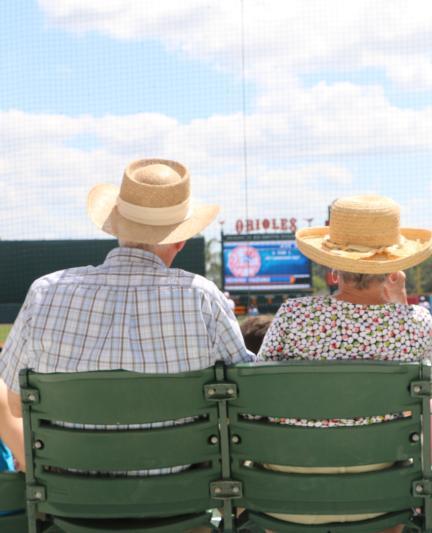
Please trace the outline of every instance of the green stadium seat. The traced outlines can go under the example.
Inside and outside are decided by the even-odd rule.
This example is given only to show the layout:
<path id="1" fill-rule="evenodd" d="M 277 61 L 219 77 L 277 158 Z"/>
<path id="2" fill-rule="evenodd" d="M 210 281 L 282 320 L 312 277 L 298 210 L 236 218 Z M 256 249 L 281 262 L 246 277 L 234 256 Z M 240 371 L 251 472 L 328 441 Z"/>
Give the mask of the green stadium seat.
<path id="1" fill-rule="evenodd" d="M 403 523 L 410 527 L 419 526 L 421 531 L 432 531 L 430 429 L 431 367 L 417 363 L 363 362 L 347 361 L 296 362 L 260 366 L 242 365 L 227 370 L 227 380 L 236 383 L 240 395 L 229 403 L 231 437 L 236 443 L 231 445 L 232 477 L 242 484 L 243 496 L 237 503 L 248 511 L 247 527 L 258 531 L 335 533 L 339 532 L 372 533 Z M 298 418 L 313 420 L 365 417 L 410 411 L 412 416 L 384 423 L 335 428 L 303 427 L 269 423 L 269 417 Z M 386 515 L 364 521 L 308 526 L 272 518 L 267 513 L 287 513 L 295 515 L 381 513 Z M 331 467 L 368 465 L 387 462 L 394 465 L 388 469 L 358 474 L 337 474 L 283 473 L 262 467 L 268 464 L 310 467 Z M 244 418 L 245 414 L 261 416 L 258 420 Z M 420 516 L 414 516 L 414 508 L 422 509 Z"/>
<path id="2" fill-rule="evenodd" d="M 427 364 L 383 362 L 296 362 L 283 364 L 243 365 L 227 368 L 220 362 L 210 369 L 176 375 L 145 375 L 123 371 L 90 372 L 78 374 L 38 374 L 26 369 L 21 375 L 26 444 L 29 533 L 44 531 L 46 526 L 70 533 L 121 531 L 176 532 L 210 524 L 208 509 L 220 508 L 222 515 L 221 531 L 256 531 L 336 533 L 372 533 L 402 523 L 418 531 L 432 532 L 430 433 L 431 371 Z M 411 413 L 408 417 L 381 424 L 326 429 L 297 427 L 272 423 L 271 417 L 322 419 L 364 417 L 400 412 Z M 366 521 L 308 526 L 273 518 L 267 513 L 325 514 L 386 513 Z M 315 467 L 368 465 L 376 463 L 392 463 L 388 469 L 357 474 L 297 474 L 272 471 L 262 466 L 269 464 Z M 193 421 L 184 425 L 117 431 L 85 430 L 58 426 L 55 421 L 83 424 L 139 424 L 180 419 L 194 417 Z M 123 477 L 77 474 L 73 470 L 105 472 L 169 467 L 192 463 L 193 468 L 174 474 L 143 477 Z M 45 514 L 45 522 L 37 518 Z"/>
<path id="3" fill-rule="evenodd" d="M 212 438 L 218 434 L 217 404 L 206 400 L 203 394 L 203 386 L 213 378 L 214 370 L 209 369 L 176 376 L 146 375 L 123 371 L 114 371 L 60 374 L 38 374 L 25 370 L 20 375 L 22 391 L 26 446 L 29 533 L 44 531 L 45 524 L 37 518 L 39 513 L 45 513 L 48 522 L 66 532 L 121 531 L 172 532 L 209 524 L 210 517 L 207 510 L 218 506 L 209 493 L 209 484 L 220 476 L 219 451 Z M 58 421 L 80 424 L 122 425 L 143 424 L 187 418 L 197 417 L 193 422 L 182 425 L 149 429 L 94 431 L 75 429 L 52 424 Z M 104 472 L 163 468 L 189 464 L 194 467 L 177 474 L 142 477 L 122 477 L 86 475 L 68 472 L 74 470 Z"/>
<path id="4" fill-rule="evenodd" d="M 27 517 L 25 513 L 26 502 L 25 495 L 25 479 L 24 474 L 15 472 L 2 472 L 0 475 L 0 529 L 1 533 L 25 533 L 27 530 Z"/>

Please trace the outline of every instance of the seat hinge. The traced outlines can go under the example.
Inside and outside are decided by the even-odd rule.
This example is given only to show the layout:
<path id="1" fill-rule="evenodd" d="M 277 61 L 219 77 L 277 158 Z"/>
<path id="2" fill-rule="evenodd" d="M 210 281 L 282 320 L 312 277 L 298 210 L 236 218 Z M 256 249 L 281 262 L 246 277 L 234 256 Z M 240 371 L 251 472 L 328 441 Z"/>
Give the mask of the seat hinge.
<path id="1" fill-rule="evenodd" d="M 412 488 L 412 492 L 413 496 L 417 497 L 421 497 L 424 496 L 424 497 L 432 495 L 432 479 L 422 479 L 414 482 L 413 481 Z"/>
<path id="2" fill-rule="evenodd" d="M 29 388 L 21 388 L 21 398 L 23 403 L 29 403 L 33 404 L 41 402 L 40 401 L 40 395 L 38 390 L 37 389 Z"/>
<path id="3" fill-rule="evenodd" d="M 27 494 L 27 500 L 34 502 L 46 501 L 46 490 L 44 486 L 36 485 L 32 485 L 27 487 L 26 496 Z"/>
<path id="4" fill-rule="evenodd" d="M 204 391 L 206 400 L 213 400 L 217 401 L 226 400 L 232 400 L 237 398 L 237 385 L 234 383 L 230 383 L 225 382 L 221 383 L 213 383 L 204 385 Z"/>
<path id="5" fill-rule="evenodd" d="M 210 492 L 212 497 L 216 499 L 234 499 L 241 498 L 243 494 L 242 487 L 242 483 L 238 481 L 228 480 L 221 480 L 210 483 Z"/>
<path id="6" fill-rule="evenodd" d="M 421 381 L 414 381 L 410 383 L 410 392 L 412 397 L 428 397 L 432 396 L 432 383 L 429 381 L 423 380 Z"/>

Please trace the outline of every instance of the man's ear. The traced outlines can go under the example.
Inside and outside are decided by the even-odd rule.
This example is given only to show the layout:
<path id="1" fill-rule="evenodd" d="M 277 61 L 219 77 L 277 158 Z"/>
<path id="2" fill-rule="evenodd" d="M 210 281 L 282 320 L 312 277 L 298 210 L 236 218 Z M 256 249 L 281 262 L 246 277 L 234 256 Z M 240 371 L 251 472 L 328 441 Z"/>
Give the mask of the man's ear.
<path id="1" fill-rule="evenodd" d="M 174 245 L 176 249 L 177 253 L 181 251 L 184 247 L 186 243 L 186 241 L 181 241 L 177 243 L 174 243 Z"/>

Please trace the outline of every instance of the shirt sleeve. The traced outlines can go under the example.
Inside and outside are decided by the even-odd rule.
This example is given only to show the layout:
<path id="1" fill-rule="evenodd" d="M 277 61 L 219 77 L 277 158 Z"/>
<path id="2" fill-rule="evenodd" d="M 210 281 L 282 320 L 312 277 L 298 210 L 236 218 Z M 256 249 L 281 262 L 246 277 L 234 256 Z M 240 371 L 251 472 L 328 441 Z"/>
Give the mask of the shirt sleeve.
<path id="1" fill-rule="evenodd" d="M 0 356 L 0 375 L 9 389 L 16 393 L 19 393 L 19 371 L 29 366 L 29 350 L 28 350 L 30 338 L 30 315 L 29 311 L 32 294 L 30 290 L 22 307 L 7 338 Z"/>
<path id="2" fill-rule="evenodd" d="M 254 354 L 248 350 L 245 345 L 238 321 L 224 296 L 218 292 L 212 300 L 212 308 L 215 328 L 214 335 L 215 340 L 214 345 L 214 356 L 215 360 L 221 359 L 230 364 L 241 362 L 249 362 L 253 360 Z"/>
<path id="3" fill-rule="evenodd" d="M 279 360 L 283 358 L 283 355 L 286 351 L 286 314 L 284 304 L 282 304 L 274 318 L 268 330 L 267 331 L 260 349 L 256 357 L 256 361 L 271 360 Z"/>
<path id="4" fill-rule="evenodd" d="M 422 358 L 428 360 L 432 362 L 432 317 L 429 311 L 425 307 L 417 306 L 413 306 L 417 312 L 417 317 L 422 331 L 423 345 L 423 353 Z"/>

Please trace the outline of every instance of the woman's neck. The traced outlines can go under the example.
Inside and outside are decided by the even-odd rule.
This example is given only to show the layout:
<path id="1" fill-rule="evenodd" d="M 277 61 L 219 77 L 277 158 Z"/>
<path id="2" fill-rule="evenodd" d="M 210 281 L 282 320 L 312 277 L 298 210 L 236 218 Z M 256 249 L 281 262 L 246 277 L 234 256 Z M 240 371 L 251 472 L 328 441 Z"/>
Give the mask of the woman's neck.
<path id="1" fill-rule="evenodd" d="M 343 285 L 334 296 L 337 300 L 349 302 L 354 304 L 369 305 L 383 305 L 389 303 L 388 299 L 379 286 L 360 290 L 348 285 Z"/>

